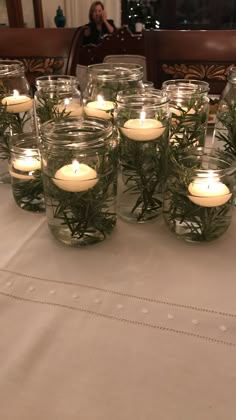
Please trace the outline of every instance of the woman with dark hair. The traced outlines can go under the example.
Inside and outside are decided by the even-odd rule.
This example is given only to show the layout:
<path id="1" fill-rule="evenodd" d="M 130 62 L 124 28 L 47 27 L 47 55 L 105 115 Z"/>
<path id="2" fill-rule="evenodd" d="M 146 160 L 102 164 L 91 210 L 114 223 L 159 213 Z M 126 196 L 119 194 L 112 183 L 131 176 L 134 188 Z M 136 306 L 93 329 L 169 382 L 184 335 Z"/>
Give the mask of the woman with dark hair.
<path id="1" fill-rule="evenodd" d="M 89 23 L 86 25 L 84 33 L 83 46 L 90 43 L 97 44 L 102 41 L 101 40 L 104 35 L 113 33 L 115 26 L 113 20 L 107 18 L 106 11 L 105 11 L 103 3 L 99 1 L 96 1 L 91 4 L 89 11 Z"/>

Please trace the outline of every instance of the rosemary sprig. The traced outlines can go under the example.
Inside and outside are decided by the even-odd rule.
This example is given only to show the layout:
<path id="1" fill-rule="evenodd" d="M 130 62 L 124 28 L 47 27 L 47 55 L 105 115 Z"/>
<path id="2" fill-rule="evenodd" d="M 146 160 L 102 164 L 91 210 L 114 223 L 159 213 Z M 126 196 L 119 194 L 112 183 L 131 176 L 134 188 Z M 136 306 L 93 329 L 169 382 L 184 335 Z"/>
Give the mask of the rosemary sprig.
<path id="1" fill-rule="evenodd" d="M 9 137 L 7 135 L 1 134 L 0 135 L 0 160 L 5 160 L 9 159 L 10 155 L 9 142 Z"/>
<path id="2" fill-rule="evenodd" d="M 53 95 L 50 94 L 46 92 L 40 92 L 40 96 L 39 94 L 36 99 L 37 105 L 36 111 L 39 122 L 41 124 L 50 120 L 57 121 L 66 117 L 70 116 L 71 112 L 67 112 L 64 108 L 61 112 L 58 107 L 61 101 L 61 99 L 59 95 L 54 93 Z"/>
<path id="3" fill-rule="evenodd" d="M 175 153 L 180 153 L 187 148 L 195 146 L 204 146 L 206 132 L 206 128 L 208 119 L 208 113 L 206 108 L 200 103 L 202 101 L 193 98 L 189 101 L 187 101 L 180 106 L 173 103 L 169 105 L 173 110 L 172 118 L 171 131 L 170 135 L 171 143 L 170 143 L 175 149 Z"/>
<path id="4" fill-rule="evenodd" d="M 13 176 L 12 177 L 12 189 L 15 200 L 19 207 L 25 210 L 32 212 L 40 212 L 40 213 L 45 211 L 45 205 L 43 185 L 41 171 L 39 170 L 34 172 L 32 179 L 28 179 L 22 180 Z"/>
<path id="5" fill-rule="evenodd" d="M 176 176 L 172 175 L 169 180 L 164 200 L 163 212 L 165 221 L 169 227 L 178 237 L 182 237 L 188 241 L 197 242 L 210 241 L 215 239 L 222 235 L 227 229 L 230 223 L 232 207 L 232 198 L 223 205 L 214 207 L 206 207 L 195 204 L 189 198 L 188 186 L 193 178 L 193 174 L 194 168 L 181 169 L 181 165 L 176 164 L 178 168 L 177 171 Z"/>
<path id="6" fill-rule="evenodd" d="M 116 184 L 115 181 L 116 174 L 113 172 L 100 178 L 97 184 L 92 188 L 86 191 L 73 193 L 65 191 L 57 187 L 49 177 L 44 177 L 46 202 L 49 212 L 51 208 L 52 217 L 51 224 L 49 220 L 49 225 L 53 232 L 66 230 L 69 234 L 71 241 L 77 241 L 82 245 L 89 243 L 94 243 L 106 238 L 110 234 L 114 227 L 116 222 L 116 214 L 114 208 L 114 200 Z"/>
<path id="7" fill-rule="evenodd" d="M 116 77 L 118 78 L 111 81 L 112 82 L 96 80 L 96 86 L 94 86 L 94 92 L 88 92 L 88 96 L 92 94 L 93 97 L 96 97 L 99 93 L 105 100 L 109 100 L 113 102 L 115 102 L 116 101 L 118 92 L 123 91 L 127 91 L 137 87 L 137 81 L 127 80 L 129 81 L 120 81 L 119 77 Z M 85 97 L 87 93 L 85 90 Z"/>
<path id="8" fill-rule="evenodd" d="M 0 89 L 0 159 L 4 160 L 9 159 L 10 155 L 9 140 L 9 136 L 15 133 L 19 134 L 24 132 L 26 124 L 33 118 L 29 112 L 25 112 L 21 114 L 19 113 L 13 113 L 7 112 L 7 105 L 2 105 L 2 100 L 7 94 L 7 92 L 1 84 Z"/>
<path id="9" fill-rule="evenodd" d="M 41 95 L 37 99 L 39 105 L 37 107 L 37 114 L 39 118 L 41 123 L 43 123 L 49 120 L 54 119 L 55 115 L 55 107 L 59 102 L 59 98 L 56 96 L 50 97 L 50 95 L 45 93 L 41 93 Z"/>
<path id="10" fill-rule="evenodd" d="M 215 138 L 219 140 L 223 145 L 223 149 L 227 152 L 231 153 L 234 156 L 236 156 L 236 99 L 225 99 L 225 103 L 224 106 L 226 110 L 225 112 L 222 112 L 220 108 L 218 109 L 217 116 L 217 122 L 215 128 Z"/>
<path id="11" fill-rule="evenodd" d="M 125 186 L 124 194 L 134 195 L 134 204 L 130 214 L 134 214 L 139 222 L 147 220 L 151 220 L 157 216 L 157 212 L 162 208 L 162 195 L 164 190 L 167 173 L 167 160 L 168 146 L 164 136 L 158 139 L 158 143 L 155 141 L 141 142 L 128 139 L 121 132 L 120 153 L 120 165 L 123 182 Z"/>
<path id="12" fill-rule="evenodd" d="M 56 159 L 53 151 L 49 148 L 42 153 L 47 153 L 47 165 L 44 169 L 43 176 L 48 222 L 50 228 L 56 237 L 61 238 L 62 242 L 72 245 L 76 245 L 80 246 L 101 241 L 107 237 L 113 229 L 116 223 L 115 201 L 117 186 L 117 145 L 115 140 L 111 139 L 97 153 L 91 152 L 86 155 L 86 164 L 95 169 L 98 175 L 98 182 L 92 188 L 85 191 L 77 192 L 72 192 L 66 191 L 58 187 L 53 181 L 56 171 L 63 166 L 76 159 L 81 163 L 83 163 L 85 156 L 76 155 L 74 151 L 67 150 Z M 45 143 L 42 148 L 46 148 Z"/>

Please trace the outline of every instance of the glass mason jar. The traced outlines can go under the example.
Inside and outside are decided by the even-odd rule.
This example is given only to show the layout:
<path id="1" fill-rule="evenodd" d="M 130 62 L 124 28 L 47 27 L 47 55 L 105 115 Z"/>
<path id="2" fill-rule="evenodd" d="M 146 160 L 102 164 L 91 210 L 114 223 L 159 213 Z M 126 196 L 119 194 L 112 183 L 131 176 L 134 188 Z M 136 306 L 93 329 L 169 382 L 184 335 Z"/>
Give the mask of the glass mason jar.
<path id="1" fill-rule="evenodd" d="M 228 77 L 228 81 L 225 88 L 222 93 L 220 99 L 218 108 L 216 116 L 216 121 L 213 136 L 213 140 L 214 146 L 224 150 L 236 156 L 236 67 L 232 67 L 229 73 Z"/>
<path id="2" fill-rule="evenodd" d="M 41 145 L 43 168 L 43 174 L 46 204 L 46 211 L 49 228 L 54 236 L 64 244 L 78 247 L 102 241 L 111 233 L 116 224 L 116 210 L 115 206 L 117 183 L 117 141 L 114 135 L 111 122 L 99 119 L 80 119 L 67 118 L 59 121 L 46 123 L 42 127 L 42 140 Z"/>
<path id="3" fill-rule="evenodd" d="M 22 63 L 16 60 L 1 60 L 0 63 L 0 183 L 10 182 L 10 177 L 8 171 L 8 161 L 10 156 L 9 143 L 9 136 L 15 133 L 20 133 L 28 131 L 32 131 L 34 122 L 33 115 L 33 101 L 29 84 L 25 76 L 24 67 Z"/>
<path id="4" fill-rule="evenodd" d="M 11 176 L 12 189 L 14 198 L 17 205 L 21 208 L 28 211 L 39 213 L 45 212 L 45 205 L 43 185 L 41 170 L 41 158 L 38 146 L 38 140 L 36 135 L 33 131 L 28 133 L 20 134 L 15 134 L 10 137 L 10 153 L 9 172 Z"/>
<path id="5" fill-rule="evenodd" d="M 198 147 L 188 151 L 178 161 L 174 159 L 171 163 L 171 171 L 167 183 L 167 189 L 164 198 L 163 208 L 165 221 L 169 229 L 178 237 L 190 242 L 202 242 L 215 240 L 219 237 L 229 228 L 231 221 L 236 169 L 236 163 L 229 154 L 225 153 L 219 152 L 211 148 L 210 149 Z"/>
<path id="6" fill-rule="evenodd" d="M 169 129 L 170 113 L 167 99 L 163 92 L 146 91 L 131 95 L 119 94 L 117 104 L 115 111 L 115 122 L 119 132 L 120 137 L 119 146 L 119 166 L 118 189 L 118 213 L 121 218 L 127 222 L 142 223 L 154 220 L 162 212 L 162 201 L 167 173 L 168 153 Z"/>
<path id="7" fill-rule="evenodd" d="M 143 68 L 141 65 L 125 63 L 118 64 L 116 63 L 105 63 L 103 64 L 96 64 L 88 67 L 88 81 L 85 90 L 83 94 L 84 110 L 86 116 L 107 119 L 112 119 L 116 99 L 118 91 L 135 88 L 143 86 L 142 82 L 143 76 Z"/>
<path id="8" fill-rule="evenodd" d="M 42 124 L 50 120 L 57 121 L 63 118 L 72 117 L 82 117 L 82 99 L 80 90 L 78 88 L 78 83 L 76 77 L 64 75 L 55 75 L 51 76 L 43 76 L 36 79 L 35 106 L 36 125 L 38 133 L 40 132 L 40 128 Z"/>
<path id="9" fill-rule="evenodd" d="M 171 121 L 170 146 L 174 147 L 174 151 L 177 155 L 190 146 L 204 146 L 208 122 L 209 106 L 209 100 L 208 96 L 209 86 L 207 82 L 199 80 L 175 79 L 177 80 L 168 80 L 163 83 L 162 88 L 166 93 L 169 99 L 172 116 Z"/>
<path id="10" fill-rule="evenodd" d="M 143 83 L 143 87 L 146 89 L 155 89 L 154 84 L 153 82 L 148 80 L 144 80 Z"/>

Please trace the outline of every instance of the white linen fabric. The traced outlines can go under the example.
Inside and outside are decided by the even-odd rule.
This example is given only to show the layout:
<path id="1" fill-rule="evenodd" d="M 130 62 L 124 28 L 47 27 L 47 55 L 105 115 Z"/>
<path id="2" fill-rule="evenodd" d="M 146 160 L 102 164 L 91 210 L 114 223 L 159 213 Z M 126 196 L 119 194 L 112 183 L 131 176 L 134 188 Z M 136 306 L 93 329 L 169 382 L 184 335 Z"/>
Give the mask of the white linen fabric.
<path id="1" fill-rule="evenodd" d="M 176 239 L 167 229 L 162 220 L 149 225 L 129 225 L 120 221 L 111 237 L 102 243 L 82 249 L 69 248 L 56 241 L 49 232 L 45 216 L 27 213 L 17 207 L 12 198 L 10 186 L 0 185 L 1 198 L 0 217 L 1 234 L 0 255 L 0 418 L 6 420 L 79 420 L 187 420 L 234 420 L 236 408 L 235 394 L 236 378 L 236 307 L 235 302 L 236 288 L 235 275 L 236 271 L 234 249 L 236 226 L 235 214 L 232 226 L 226 234 L 216 241 L 208 244 L 189 244 Z"/>

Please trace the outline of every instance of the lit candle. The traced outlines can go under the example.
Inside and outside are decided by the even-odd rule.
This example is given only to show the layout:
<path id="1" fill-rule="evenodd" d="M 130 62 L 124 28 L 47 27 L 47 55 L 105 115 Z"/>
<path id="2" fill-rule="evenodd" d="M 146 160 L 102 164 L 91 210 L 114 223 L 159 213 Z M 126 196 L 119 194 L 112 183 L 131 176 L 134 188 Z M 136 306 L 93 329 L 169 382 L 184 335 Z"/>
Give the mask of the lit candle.
<path id="1" fill-rule="evenodd" d="M 229 189 L 224 183 L 220 182 L 219 178 L 215 176 L 209 171 L 207 178 L 201 178 L 200 176 L 196 178 L 189 184 L 188 189 L 190 193 L 189 199 L 194 203 L 201 206 L 206 207 L 215 207 L 220 206 L 224 204 L 231 198 L 232 194 Z"/>
<path id="2" fill-rule="evenodd" d="M 53 182 L 61 189 L 72 192 L 82 192 L 94 187 L 98 181 L 97 174 L 96 170 L 85 164 L 79 163 L 75 160 L 70 164 L 66 165 L 60 168 L 55 174 L 55 178 L 53 178 Z"/>
<path id="3" fill-rule="evenodd" d="M 33 105 L 33 100 L 29 97 L 25 95 L 20 95 L 18 91 L 14 89 L 12 97 L 11 95 L 2 99 L 2 105 L 6 106 L 6 111 L 10 113 L 19 113 L 26 112 L 32 109 Z"/>
<path id="4" fill-rule="evenodd" d="M 69 113 L 71 117 L 81 117 L 82 115 L 83 109 L 81 105 L 77 103 L 76 103 L 68 98 L 65 98 L 63 103 L 56 106 L 56 110 L 60 113 L 64 112 Z"/>
<path id="5" fill-rule="evenodd" d="M 131 119 L 125 122 L 124 126 L 121 129 L 124 135 L 130 139 L 137 141 L 149 141 L 154 140 L 162 135 L 165 129 L 160 121 L 155 119 L 149 119 L 151 118 L 146 119 L 146 112 L 142 111 L 139 119 Z"/>
<path id="6" fill-rule="evenodd" d="M 23 179 L 32 179 L 32 175 L 34 171 L 41 169 L 41 163 L 39 159 L 30 155 L 32 153 L 29 151 L 25 151 L 25 156 L 21 156 L 23 157 L 13 160 L 12 164 L 13 168 L 20 172 L 27 172 L 30 174 L 19 173 L 9 170 L 10 175 L 16 178 Z"/>
<path id="7" fill-rule="evenodd" d="M 88 116 L 92 117 L 96 117 L 106 119 L 111 119 L 112 117 L 111 112 L 114 108 L 114 104 L 112 101 L 108 101 L 104 100 L 102 96 L 98 94 L 97 99 L 97 101 L 88 102 L 86 106 L 85 107 L 85 112 Z"/>

